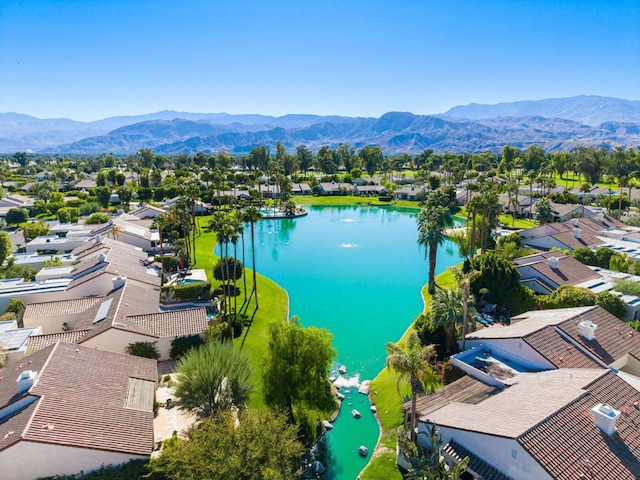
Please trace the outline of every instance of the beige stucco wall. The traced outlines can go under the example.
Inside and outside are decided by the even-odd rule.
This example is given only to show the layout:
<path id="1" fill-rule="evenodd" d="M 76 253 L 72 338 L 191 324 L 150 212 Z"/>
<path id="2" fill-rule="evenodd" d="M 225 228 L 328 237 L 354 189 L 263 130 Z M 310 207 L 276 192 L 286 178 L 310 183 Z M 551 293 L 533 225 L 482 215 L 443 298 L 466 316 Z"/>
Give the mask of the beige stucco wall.
<path id="1" fill-rule="evenodd" d="M 143 342 L 153 342 L 157 340 L 156 338 L 146 336 L 121 330 L 114 328 L 110 328 L 104 332 L 82 343 L 82 345 L 119 353 L 127 353 L 126 348 L 130 343 Z"/>
<path id="2" fill-rule="evenodd" d="M 63 446 L 25 441 L 21 441 L 0 452 L 0 478 L 15 480 L 28 480 L 57 475 L 66 475 L 78 473 L 82 471 L 87 472 L 98 469 L 103 465 L 118 465 L 134 459 L 149 458 L 145 456 Z"/>

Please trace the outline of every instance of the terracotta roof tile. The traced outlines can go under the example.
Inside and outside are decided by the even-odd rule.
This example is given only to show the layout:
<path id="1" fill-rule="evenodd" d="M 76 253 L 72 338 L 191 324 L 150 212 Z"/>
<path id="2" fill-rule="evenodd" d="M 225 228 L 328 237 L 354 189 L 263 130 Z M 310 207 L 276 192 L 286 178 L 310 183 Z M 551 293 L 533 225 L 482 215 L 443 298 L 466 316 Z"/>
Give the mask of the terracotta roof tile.
<path id="1" fill-rule="evenodd" d="M 52 345 L 58 342 L 73 344 L 78 343 L 83 336 L 87 334 L 88 330 L 73 330 L 65 332 L 39 335 L 33 335 L 29 337 L 27 347 L 27 353 L 30 354 Z"/>
<path id="2" fill-rule="evenodd" d="M 558 252 L 545 252 L 545 254 L 528 256 L 517 259 L 517 266 L 521 271 L 525 266 L 534 270 L 545 279 L 558 286 L 563 285 L 576 285 L 583 282 L 599 278 L 602 278 L 599 274 L 573 257 L 564 255 Z M 557 268 L 552 268 L 549 264 L 549 258 L 557 257 Z"/>
<path id="3" fill-rule="evenodd" d="M 465 457 L 469 459 L 467 466 L 467 468 L 479 475 L 484 479 L 497 480 L 508 480 L 512 479 L 482 459 L 454 440 L 452 440 L 442 447 L 443 453 L 453 458 L 458 462 L 462 461 Z"/>
<path id="4" fill-rule="evenodd" d="M 27 317 L 28 324 L 32 324 L 36 319 L 79 314 L 85 312 L 93 306 L 100 302 L 100 299 L 96 297 L 85 297 L 85 298 L 47 302 L 29 304 L 25 306 L 24 317 Z"/>
<path id="5" fill-rule="evenodd" d="M 616 317 L 600 307 L 594 307 L 573 318 L 559 324 L 559 328 L 608 365 L 620 359 L 628 353 L 640 360 L 640 334 Z M 578 324 L 583 321 L 590 321 L 598 326 L 596 331 L 594 340 L 586 340 L 579 332 Z"/>
<path id="6" fill-rule="evenodd" d="M 436 410 L 449 403 L 456 402 L 471 404 L 476 404 L 499 392 L 501 388 L 490 386 L 470 376 L 464 376 L 439 390 L 430 394 L 420 396 L 417 400 L 417 413 L 419 417 L 427 414 L 432 411 Z M 403 404 L 403 409 L 408 410 L 412 407 L 410 401 Z"/>
<path id="7" fill-rule="evenodd" d="M 152 333 L 159 338 L 172 338 L 185 336 L 202 334 L 207 327 L 208 323 L 205 308 L 193 308 L 180 310 L 151 313 L 143 315 L 130 316 L 126 318 L 127 323 L 133 322 L 141 328 Z"/>
<path id="8" fill-rule="evenodd" d="M 503 437 L 516 438 L 561 408 L 584 394 L 584 387 L 602 375 L 605 370 L 585 369 L 558 369 L 533 373 L 522 373 L 506 381 L 510 385 L 476 405 L 454 402 L 429 413 L 423 417 L 428 423 Z"/>
<path id="9" fill-rule="evenodd" d="M 600 480 L 628 480 L 640 478 L 640 407 L 637 406 L 640 401 L 640 393 L 612 372 L 608 372 L 585 387 L 586 393 L 563 407 L 517 438 L 522 447 L 556 479 L 567 479 L 586 478 Z M 591 408 L 600 403 L 607 403 L 622 412 L 616 423 L 618 432 L 609 437 L 594 424 Z"/>
<path id="10" fill-rule="evenodd" d="M 19 364 L 13 364 L 1 370 L 0 374 L 6 381 L 0 382 L 0 406 L 6 405 L 14 394 L 16 386 L 15 380 L 24 369 L 38 371 L 37 381 L 27 395 L 37 397 L 36 403 L 24 410 L 20 411 L 7 422 L 0 424 L 0 449 L 8 447 L 7 440 L 3 443 L 2 439 L 8 432 L 8 423 L 15 432 L 7 437 L 13 442 L 12 435 L 18 435 L 23 439 L 30 441 L 128 453 L 140 455 L 150 455 L 153 444 L 153 417 L 152 404 L 143 410 L 125 408 L 130 377 L 155 383 L 157 374 L 155 361 L 76 345 L 57 343 L 23 359 Z M 14 429 L 24 426 L 22 431 Z"/>
<path id="11" fill-rule="evenodd" d="M 555 330 L 553 326 L 548 326 L 526 336 L 522 339 L 537 351 L 557 368 L 602 368 L 599 364 L 573 345 L 569 343 Z"/>

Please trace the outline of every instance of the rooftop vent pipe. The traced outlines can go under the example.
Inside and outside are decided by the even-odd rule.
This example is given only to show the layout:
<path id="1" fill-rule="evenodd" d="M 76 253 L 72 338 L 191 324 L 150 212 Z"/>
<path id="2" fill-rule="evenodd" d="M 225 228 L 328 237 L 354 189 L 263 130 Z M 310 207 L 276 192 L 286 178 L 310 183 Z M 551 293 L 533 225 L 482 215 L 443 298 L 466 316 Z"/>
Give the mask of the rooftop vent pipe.
<path id="1" fill-rule="evenodd" d="M 597 328 L 597 324 L 594 324 L 592 321 L 588 320 L 587 321 L 583 321 L 578 324 L 580 333 L 586 340 L 594 340 L 595 336 L 595 332 Z"/>
<path id="2" fill-rule="evenodd" d="M 622 412 L 614 409 L 611 405 L 600 403 L 591 409 L 594 418 L 594 422 L 598 428 L 600 428 L 606 435 L 610 436 L 617 431 L 616 425 L 616 421 Z"/>
<path id="3" fill-rule="evenodd" d="M 17 380 L 18 391 L 16 395 L 20 395 L 28 391 L 34 384 L 36 380 L 37 376 L 37 372 L 30 370 L 24 370 L 20 375 Z"/>

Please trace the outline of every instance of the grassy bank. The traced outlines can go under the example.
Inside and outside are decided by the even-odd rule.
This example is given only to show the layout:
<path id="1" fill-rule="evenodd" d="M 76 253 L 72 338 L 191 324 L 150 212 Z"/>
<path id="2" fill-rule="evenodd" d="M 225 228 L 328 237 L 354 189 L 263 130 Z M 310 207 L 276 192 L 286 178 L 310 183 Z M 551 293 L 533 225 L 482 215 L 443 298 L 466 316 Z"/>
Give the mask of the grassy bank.
<path id="1" fill-rule="evenodd" d="M 395 200 L 388 202 L 380 202 L 377 197 L 343 196 L 322 196 L 304 195 L 302 196 L 293 196 L 292 199 L 297 205 L 330 205 L 334 206 L 349 205 L 364 205 L 387 206 L 393 206 L 420 209 L 419 202 L 403 200 Z"/>
<path id="2" fill-rule="evenodd" d="M 260 372 L 266 353 L 268 327 L 269 323 L 287 321 L 288 307 L 288 297 L 287 292 L 270 279 L 258 274 L 257 279 L 259 308 L 251 325 L 245 328 L 242 336 L 234 341 L 249 355 L 256 377 L 255 393 L 251 396 L 250 407 L 255 408 L 264 408 L 264 400 Z M 196 241 L 196 255 L 197 263 L 192 267 L 204 269 L 208 278 L 216 285 L 213 275 L 213 268 L 219 257 L 212 252 L 217 242 L 215 233 L 202 230 Z M 245 268 L 244 274 L 247 279 L 247 288 L 251 289 L 252 273 L 251 269 Z M 206 226 L 211 217 L 206 216 L 198 218 L 200 227 Z M 250 234 L 246 231 L 245 236 L 246 245 L 249 249 Z M 250 316 L 252 313 L 255 305 L 253 301 L 248 310 Z M 239 280 L 238 287 L 243 288 L 243 279 Z M 244 298 L 242 293 L 239 302 Z"/>
<path id="3" fill-rule="evenodd" d="M 370 462 L 360 476 L 360 480 L 376 480 L 382 478 L 386 480 L 402 480 L 402 476 L 397 468 L 395 451 L 396 445 L 396 429 L 403 424 L 404 414 L 400 404 L 410 399 L 410 386 L 405 382 L 401 382 L 398 389 L 398 376 L 388 368 L 384 368 L 380 373 L 371 383 L 371 397 L 377 408 L 377 414 L 381 429 L 381 437 Z M 448 270 L 436 277 L 436 282 L 440 287 L 449 288 L 456 283 L 452 272 Z M 425 285 L 422 290 L 426 311 L 430 307 L 431 298 Z M 405 333 L 400 341 L 404 340 L 413 327 L 412 325 Z"/>

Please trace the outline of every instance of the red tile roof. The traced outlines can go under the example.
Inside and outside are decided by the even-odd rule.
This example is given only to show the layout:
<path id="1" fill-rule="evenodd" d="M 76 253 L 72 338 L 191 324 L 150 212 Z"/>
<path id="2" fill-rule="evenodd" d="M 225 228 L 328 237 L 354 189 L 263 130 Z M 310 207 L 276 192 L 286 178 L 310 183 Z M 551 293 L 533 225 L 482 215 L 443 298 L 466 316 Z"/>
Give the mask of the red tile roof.
<path id="1" fill-rule="evenodd" d="M 602 308 L 597 306 L 582 313 L 576 317 L 562 322 L 558 326 L 561 330 L 570 336 L 577 342 L 608 365 L 620 359 L 628 353 L 633 355 L 636 359 L 640 359 L 640 333 L 636 331 Z M 594 340 L 587 340 L 580 334 L 578 324 L 583 321 L 590 321 L 598 326 L 596 331 Z"/>
<path id="2" fill-rule="evenodd" d="M 29 408 L 20 411 L 6 422 L 0 424 L 0 451 L 16 442 L 15 437 L 30 441 L 141 455 L 150 455 L 153 444 L 153 416 L 152 405 L 147 405 L 143 410 L 126 408 L 125 404 L 131 377 L 155 384 L 157 375 L 156 362 L 152 360 L 75 345 L 57 343 L 0 370 L 0 376 L 4 381 L 0 382 L 0 408 L 11 402 L 16 389 L 16 380 L 23 370 L 38 371 L 37 381 L 27 394 L 37 399 Z"/>
<path id="3" fill-rule="evenodd" d="M 584 478 L 606 480 L 628 480 L 640 478 L 640 392 L 613 373 L 609 372 L 585 387 L 586 393 L 554 413 L 519 437 L 518 441 L 533 458 L 555 479 L 572 479 Z M 594 423 L 591 408 L 600 403 L 607 403 L 622 412 L 617 421 L 617 433 L 607 437 Z"/>
<path id="4" fill-rule="evenodd" d="M 208 323 L 205 308 L 193 308 L 171 311 L 160 312 L 141 315 L 130 316 L 125 319 L 127 323 L 133 322 L 139 327 L 147 331 L 160 338 L 171 338 L 202 334 L 207 327 Z"/>
<path id="5" fill-rule="evenodd" d="M 555 330 L 553 326 L 549 326 L 523 337 L 524 341 L 537 351 L 557 368 L 602 368 L 599 364 L 581 351 L 575 346 L 569 343 Z"/>

